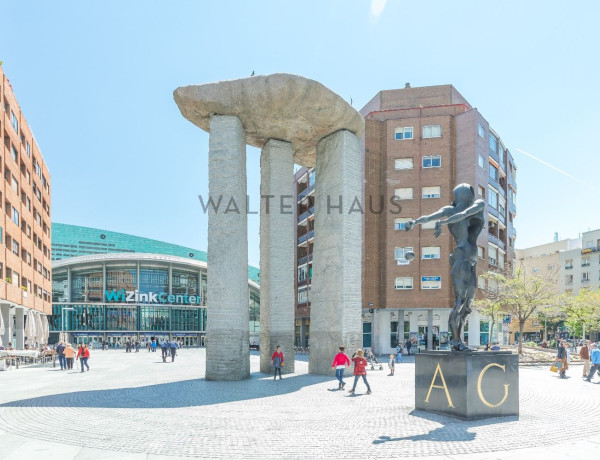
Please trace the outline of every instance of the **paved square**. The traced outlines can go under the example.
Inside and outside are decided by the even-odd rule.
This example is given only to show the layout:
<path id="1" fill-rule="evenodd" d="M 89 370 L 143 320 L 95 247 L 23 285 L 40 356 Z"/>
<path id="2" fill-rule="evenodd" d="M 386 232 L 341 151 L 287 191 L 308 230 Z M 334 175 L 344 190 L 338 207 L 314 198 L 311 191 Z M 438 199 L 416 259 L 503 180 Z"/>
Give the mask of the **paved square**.
<path id="1" fill-rule="evenodd" d="M 470 422 L 414 411 L 414 360 L 396 366 L 396 376 L 388 377 L 387 367 L 367 374 L 374 394 L 366 396 L 363 382 L 359 382 L 355 397 L 338 390 L 335 379 L 307 374 L 307 361 L 296 361 L 296 374 L 286 375 L 281 382 L 259 372 L 259 355 L 251 355 L 252 379 L 235 382 L 209 382 L 204 379 L 204 349 L 180 350 L 175 363 L 162 363 L 160 352 L 93 351 L 90 361 L 91 372 L 63 371 L 51 367 L 25 368 L 0 373 L 0 459 L 59 459 L 195 457 L 220 458 L 453 458 L 491 459 L 502 458 L 583 458 L 600 448 L 600 383 L 589 384 L 581 379 L 581 367 L 572 366 L 569 380 L 559 380 L 545 367 L 521 367 L 521 416 Z"/>

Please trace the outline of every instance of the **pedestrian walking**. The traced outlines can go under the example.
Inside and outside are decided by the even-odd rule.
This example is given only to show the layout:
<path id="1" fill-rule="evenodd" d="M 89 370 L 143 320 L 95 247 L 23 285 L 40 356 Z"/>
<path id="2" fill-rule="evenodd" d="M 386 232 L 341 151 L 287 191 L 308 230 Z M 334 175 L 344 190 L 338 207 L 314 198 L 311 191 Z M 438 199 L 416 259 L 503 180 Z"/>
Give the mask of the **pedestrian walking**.
<path id="1" fill-rule="evenodd" d="M 582 360 L 584 364 L 583 371 L 583 378 L 587 378 L 591 368 L 590 361 L 590 357 L 591 347 L 590 349 L 591 341 L 587 340 L 585 344 L 580 348 L 579 355 Z"/>
<path id="2" fill-rule="evenodd" d="M 136 353 L 140 351 L 140 342 L 138 341 L 135 342 Z"/>
<path id="3" fill-rule="evenodd" d="M 279 374 L 279 379 L 282 380 L 281 369 L 284 365 L 284 356 L 281 350 L 281 348 L 278 344 L 275 351 L 272 356 L 272 365 L 274 369 L 274 380 L 276 380 L 277 376 L 278 372 Z"/>
<path id="4" fill-rule="evenodd" d="M 408 356 L 410 356 L 411 353 L 410 353 L 412 345 L 412 343 L 410 339 L 407 339 L 406 343 L 406 347 Z"/>
<path id="5" fill-rule="evenodd" d="M 332 365 L 335 369 L 336 377 L 338 379 L 339 383 L 338 389 L 344 390 L 345 384 L 343 379 L 345 368 L 350 366 L 350 361 L 348 357 L 344 352 L 346 347 L 340 346 L 339 351 L 334 358 Z"/>
<path id="6" fill-rule="evenodd" d="M 156 352 L 157 345 L 157 341 L 156 340 L 152 340 L 151 345 L 152 352 Z"/>
<path id="7" fill-rule="evenodd" d="M 590 344 L 591 354 L 590 352 L 591 364 L 591 369 L 586 379 L 588 383 L 591 382 L 592 378 L 597 371 L 600 376 L 600 350 L 597 344 L 593 343 L 594 344 Z"/>
<path id="8" fill-rule="evenodd" d="M 361 376 L 367 388 L 367 394 L 371 394 L 371 389 L 366 377 L 366 367 L 368 363 L 364 357 L 364 353 L 362 349 L 358 349 L 352 358 L 354 365 L 354 381 L 353 388 L 348 393 L 354 394 L 358 380 Z"/>
<path id="9" fill-rule="evenodd" d="M 166 359 L 168 355 L 169 349 L 169 344 L 163 339 L 160 345 L 161 350 L 162 354 L 162 359 L 166 364 Z"/>
<path id="10" fill-rule="evenodd" d="M 174 362 L 178 346 L 178 345 L 177 341 L 173 340 L 170 343 L 169 341 L 169 346 L 171 357 L 172 362 Z"/>
<path id="11" fill-rule="evenodd" d="M 568 346 L 566 341 L 562 340 L 559 344 L 557 352 L 556 361 L 560 363 L 559 373 L 559 377 L 562 379 L 566 378 L 566 370 L 568 370 L 567 348 Z"/>
<path id="12" fill-rule="evenodd" d="M 84 365 L 87 369 L 89 373 L 89 368 L 88 361 L 90 354 L 89 350 L 86 344 L 84 342 L 79 349 L 77 354 L 77 358 L 80 360 L 81 372 L 84 372 Z"/>
<path id="13" fill-rule="evenodd" d="M 67 369 L 72 370 L 73 368 L 73 364 L 75 355 L 75 351 L 71 344 L 67 343 L 64 349 L 64 355 L 66 359 L 66 365 Z"/>
<path id="14" fill-rule="evenodd" d="M 388 366 L 390 370 L 390 374 L 387 375 L 389 376 L 393 376 L 395 371 L 395 360 L 394 362 L 395 355 L 393 354 L 390 355 L 390 359 L 388 365 Z"/>
<path id="15" fill-rule="evenodd" d="M 147 340 L 146 343 L 146 347 L 149 353 L 151 350 L 151 345 L 150 341 Z"/>
<path id="16" fill-rule="evenodd" d="M 396 363 L 398 363 L 402 362 L 402 346 L 401 342 L 398 342 L 396 349 L 396 354 L 395 359 L 396 357 Z"/>
<path id="17" fill-rule="evenodd" d="M 60 341 L 57 346 L 56 350 L 58 357 L 61 370 L 66 370 L 67 368 L 65 354 L 64 356 L 65 345 L 63 341 Z"/>

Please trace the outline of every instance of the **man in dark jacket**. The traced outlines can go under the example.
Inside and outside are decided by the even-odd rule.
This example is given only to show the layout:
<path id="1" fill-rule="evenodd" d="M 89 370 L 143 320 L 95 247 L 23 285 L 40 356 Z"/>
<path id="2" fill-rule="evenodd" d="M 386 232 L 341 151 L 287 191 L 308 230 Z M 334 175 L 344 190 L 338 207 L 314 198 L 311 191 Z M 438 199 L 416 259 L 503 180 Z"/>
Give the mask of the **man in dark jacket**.
<path id="1" fill-rule="evenodd" d="M 175 357 L 178 346 L 177 342 L 174 340 L 172 340 L 169 344 L 170 351 L 172 360 L 173 363 L 175 358 Z"/>
<path id="2" fill-rule="evenodd" d="M 160 346 L 162 354 L 162 359 L 166 364 L 166 359 L 168 355 L 169 345 L 164 339 L 160 344 Z"/>
<path id="3" fill-rule="evenodd" d="M 64 341 L 60 341 L 56 348 L 56 350 L 58 357 L 61 370 L 66 370 L 67 366 L 66 363 L 66 359 L 64 353 L 65 348 L 66 348 L 63 342 Z"/>

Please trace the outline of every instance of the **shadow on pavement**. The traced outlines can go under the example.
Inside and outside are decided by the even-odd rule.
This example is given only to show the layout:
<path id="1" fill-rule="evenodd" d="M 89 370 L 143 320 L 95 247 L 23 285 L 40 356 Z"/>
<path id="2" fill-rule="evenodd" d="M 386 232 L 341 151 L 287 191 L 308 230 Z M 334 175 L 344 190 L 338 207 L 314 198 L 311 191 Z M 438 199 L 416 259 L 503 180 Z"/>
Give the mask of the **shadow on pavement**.
<path id="1" fill-rule="evenodd" d="M 72 407 L 95 408 L 174 408 L 210 405 L 282 395 L 295 392 L 305 387 L 332 380 L 332 377 L 307 374 L 287 376 L 282 380 L 275 381 L 268 374 L 253 373 L 249 379 L 238 381 L 208 381 L 204 379 L 198 379 L 136 387 L 102 390 L 79 391 L 18 400 L 0 404 L 0 407 Z"/>
<path id="2" fill-rule="evenodd" d="M 416 417 L 422 418 L 442 424 L 443 426 L 432 430 L 425 434 L 393 438 L 389 436 L 381 436 L 377 439 L 373 441 L 373 444 L 381 444 L 389 442 L 408 441 L 461 442 L 475 440 L 476 434 L 468 431 L 469 428 L 509 422 L 514 421 L 518 421 L 518 417 L 515 416 L 471 421 L 467 421 L 417 410 L 413 410 L 409 415 Z"/>

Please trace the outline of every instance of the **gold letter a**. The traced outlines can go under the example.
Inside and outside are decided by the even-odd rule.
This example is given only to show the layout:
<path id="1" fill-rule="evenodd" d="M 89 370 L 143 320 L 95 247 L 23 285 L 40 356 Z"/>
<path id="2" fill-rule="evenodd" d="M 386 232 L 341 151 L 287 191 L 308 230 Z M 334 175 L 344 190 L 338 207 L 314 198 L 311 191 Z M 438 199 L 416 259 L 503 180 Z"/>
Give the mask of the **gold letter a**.
<path id="1" fill-rule="evenodd" d="M 444 389 L 448 401 L 449 407 L 454 408 L 443 374 L 442 370 L 441 370 L 439 362 L 438 363 L 434 375 L 431 382 L 427 396 L 424 402 L 428 403 L 431 392 L 433 388 L 439 388 Z M 441 378 L 442 385 L 434 385 L 435 381 L 438 374 L 438 371 Z"/>

